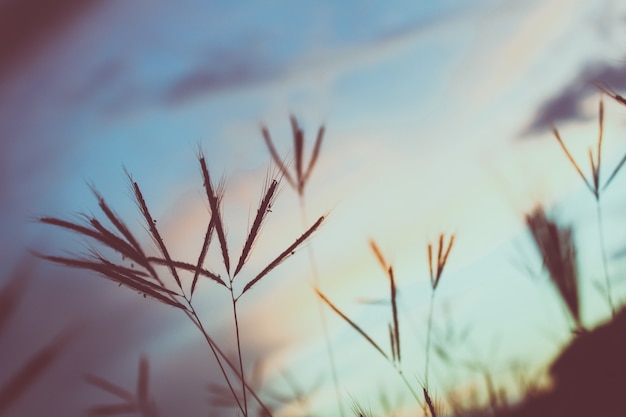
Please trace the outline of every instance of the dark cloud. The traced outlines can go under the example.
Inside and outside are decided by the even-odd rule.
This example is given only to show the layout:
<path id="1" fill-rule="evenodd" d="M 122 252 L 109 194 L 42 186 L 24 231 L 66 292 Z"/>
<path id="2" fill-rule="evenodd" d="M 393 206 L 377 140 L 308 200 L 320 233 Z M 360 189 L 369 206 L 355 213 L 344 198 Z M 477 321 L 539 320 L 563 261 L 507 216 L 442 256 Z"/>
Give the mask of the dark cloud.
<path id="1" fill-rule="evenodd" d="M 618 65 L 593 64 L 586 67 L 574 79 L 564 86 L 560 91 L 544 102 L 532 120 L 523 132 L 523 136 L 530 135 L 550 129 L 552 125 L 572 120 L 577 120 L 585 118 L 582 109 L 582 102 L 590 95 L 598 92 L 598 85 L 607 87 L 618 92 L 626 89 L 626 60 Z"/>
<path id="2" fill-rule="evenodd" d="M 55 1 L 41 0 L 6 0 L 0 4 L 0 81 L 4 79 L 19 66 L 22 61 L 38 51 L 61 30 L 74 22 L 77 18 L 93 9 L 103 2 L 96 0 L 92 1 L 76 0 L 59 0 Z"/>
<path id="3" fill-rule="evenodd" d="M 284 72 L 286 65 L 275 61 L 268 57 L 254 56 L 243 51 L 236 55 L 231 54 L 212 61 L 199 64 L 177 79 L 166 89 L 164 97 L 165 104 L 174 105 L 203 96 L 228 89 L 243 87 L 274 79 Z M 275 64 L 269 64 L 270 60 Z"/>

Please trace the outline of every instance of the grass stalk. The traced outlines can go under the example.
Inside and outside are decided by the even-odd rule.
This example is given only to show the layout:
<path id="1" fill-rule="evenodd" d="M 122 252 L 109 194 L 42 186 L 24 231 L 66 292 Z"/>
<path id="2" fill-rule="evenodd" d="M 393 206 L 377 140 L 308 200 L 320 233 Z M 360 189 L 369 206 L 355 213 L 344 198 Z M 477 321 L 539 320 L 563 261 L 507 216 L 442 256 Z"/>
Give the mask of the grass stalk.
<path id="1" fill-rule="evenodd" d="M 424 379 L 425 386 L 427 389 L 429 385 L 429 381 L 430 355 L 430 351 L 432 327 L 433 315 L 434 305 L 435 291 L 433 290 L 431 294 L 430 301 L 429 312 L 427 326 L 427 336 L 425 352 L 425 360 Z"/>
<path id="2" fill-rule="evenodd" d="M 295 172 L 292 176 L 288 168 L 278 155 L 268 130 L 264 125 L 261 129 L 262 135 L 274 162 L 291 187 L 298 193 L 302 223 L 304 228 L 308 224 L 305 197 L 305 188 L 318 159 L 326 128 L 323 125 L 319 128 L 314 146 L 307 167 L 304 166 L 304 133 L 296 118 L 292 115 L 290 121 L 292 131 L 295 161 Z M 344 417 L 345 415 L 341 399 L 341 393 L 334 352 L 330 339 L 325 312 L 321 301 L 316 296 L 320 320 L 332 378 L 339 409 L 339 416 Z M 321 289 L 319 274 L 312 247 L 309 245 L 307 249 L 309 257 L 309 261 L 315 288 Z"/>
<path id="3" fill-rule="evenodd" d="M 610 308 L 612 317 L 616 317 L 616 310 L 612 296 L 612 290 L 610 276 L 608 266 L 608 260 L 605 241 L 603 219 L 600 200 L 599 202 L 599 198 L 596 203 L 596 208 L 599 240 L 602 260 L 603 268 L 605 279 L 605 286 L 607 301 L 609 308 Z"/>
<path id="4" fill-rule="evenodd" d="M 235 298 L 231 282 L 230 290 L 233 310 L 233 315 L 235 326 L 236 337 L 238 358 L 239 363 L 239 367 L 241 378 L 242 386 L 243 410 L 244 416 L 248 416 L 247 398 L 246 391 L 246 384 L 245 373 L 243 367 L 242 353 L 240 337 L 239 324 L 237 312 L 237 301 Z"/>
<path id="5" fill-rule="evenodd" d="M 320 323 L 322 331 L 332 379 L 340 417 L 344 417 L 344 410 L 341 393 L 334 351 L 330 338 L 326 314 L 324 310 L 322 300 L 318 297 L 315 298 L 320 319 Z M 307 251 L 315 288 L 321 289 L 321 281 L 318 270 L 317 265 L 313 251 L 312 245 L 307 245 Z M 303 228 L 308 224 L 305 197 L 303 192 L 299 196 L 300 209 Z"/>
<path id="6" fill-rule="evenodd" d="M 616 316 L 616 311 L 612 296 L 612 292 L 610 278 L 603 227 L 603 221 L 601 207 L 600 203 L 601 195 L 612 181 L 626 160 L 626 155 L 613 171 L 602 187 L 600 184 L 601 156 L 604 131 L 604 108 L 603 101 L 600 99 L 598 111 L 598 138 L 596 144 L 596 150 L 595 160 L 593 150 L 590 146 L 588 152 L 591 169 L 591 182 L 586 176 L 565 145 L 556 128 L 552 129 L 554 136 L 568 160 L 591 193 L 596 201 L 596 207 L 601 256 L 603 265 L 607 303 L 611 311 L 612 318 Z M 600 85 L 598 85 L 599 89 L 604 93 L 608 95 L 618 102 L 624 104 L 621 96 L 617 95 Z"/>
<path id="7" fill-rule="evenodd" d="M 235 390 L 221 361 L 220 356 L 225 360 L 232 370 L 237 370 L 234 366 L 209 335 L 203 325 L 193 306 L 190 303 L 190 309 L 187 315 L 200 331 L 204 337 L 215 359 L 226 382 L 228 387 L 240 410 L 244 413 L 244 409 L 240 402 Z M 259 401 L 259 404 L 264 407 L 263 403 Z M 243 386 L 245 386 L 244 380 L 242 379 Z M 235 372 L 236 376 L 237 372 Z"/>
<path id="8" fill-rule="evenodd" d="M 398 363 L 391 358 L 385 352 L 367 333 L 336 306 L 317 288 L 315 290 L 319 298 L 339 316 L 345 321 L 356 331 L 389 363 L 396 371 L 401 379 L 405 384 L 411 394 L 420 406 L 423 406 L 424 404 L 409 382 Z"/>
<path id="9" fill-rule="evenodd" d="M 428 379 L 430 364 L 430 351 L 433 315 L 434 303 L 436 290 L 440 282 L 442 275 L 444 269 L 455 240 L 455 234 L 450 235 L 446 248 L 445 239 L 445 235 L 441 233 L 438 239 L 437 258 L 433 259 L 433 244 L 428 244 L 427 249 L 429 269 L 430 279 L 432 291 L 431 293 L 427 329 L 427 337 L 425 357 L 425 378 L 424 382 L 425 386 L 425 394 L 429 385 Z"/>

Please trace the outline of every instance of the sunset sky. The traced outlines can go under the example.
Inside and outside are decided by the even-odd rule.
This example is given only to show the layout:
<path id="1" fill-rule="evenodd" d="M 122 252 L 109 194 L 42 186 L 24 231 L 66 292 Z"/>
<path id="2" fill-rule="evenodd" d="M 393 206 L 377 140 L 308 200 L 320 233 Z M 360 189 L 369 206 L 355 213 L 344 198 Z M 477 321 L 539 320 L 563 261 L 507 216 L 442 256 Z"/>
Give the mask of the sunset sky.
<path id="1" fill-rule="evenodd" d="M 394 267 L 398 284 L 405 372 L 416 387 L 423 372 L 426 320 L 430 297 L 426 247 L 443 232 L 458 237 L 435 299 L 435 325 L 470 326 L 469 341 L 450 350 L 465 360 L 490 360 L 494 374 L 502 376 L 513 358 L 543 365 L 569 337 L 563 310 L 524 228 L 524 214 L 538 204 L 546 205 L 561 223 L 574 225 L 580 257 L 584 322 L 592 326 L 610 313 L 592 283 L 603 280 L 594 200 L 564 156 L 549 129 L 554 125 L 588 174 L 587 149 L 596 143 L 599 93 L 593 83 L 604 83 L 622 94 L 626 91 L 626 3 L 608 0 L 500 0 L 364 2 L 357 1 L 263 2 L 78 1 L 6 0 L 0 3 L 0 276 L 3 282 L 31 249 L 57 254 L 85 251 L 83 240 L 32 221 L 43 214 L 76 220 L 78 212 L 98 213 L 89 185 L 93 184 L 150 248 L 151 243 L 132 198 L 123 168 L 139 183 L 174 257 L 190 262 L 196 261 L 209 215 L 196 154 L 203 149 L 213 178 L 225 177 L 224 215 L 232 257 L 238 256 L 258 203 L 267 173 L 276 172 L 259 129 L 267 125 L 279 153 L 294 167 L 289 115 L 294 115 L 303 127 L 309 156 L 319 125 L 327 128 L 320 156 L 304 195 L 308 225 L 322 215 L 329 215 L 308 245 L 270 274 L 240 301 L 244 357 L 250 365 L 263 358 L 265 384 L 285 390 L 279 371 L 289 371 L 305 389 L 322 380 L 311 407 L 321 415 L 337 412 L 313 288 L 308 249 L 315 259 L 324 293 L 388 349 L 389 286 L 367 243 L 373 238 Z M 19 360 L 78 318 L 91 324 L 84 337 L 32 392 L 42 400 L 19 403 L 9 415 L 26 415 L 41 404 L 64 415 L 76 415 L 87 406 L 108 401 L 106 396 L 81 382 L 81 374 L 91 371 L 132 388 L 139 355 L 150 356 L 157 401 L 164 416 L 207 415 L 206 383 L 223 383 L 199 334 L 181 313 L 96 277 L 40 262 L 8 339 L 0 339 L 0 351 Z M 378 394 L 383 386 L 410 408 L 415 404 L 388 363 L 344 322 L 326 310 L 347 412 L 353 399 L 378 411 Z M 241 286 L 304 231 L 298 196 L 285 180 L 242 278 Z M 626 241 L 623 235 L 626 177 L 622 172 L 602 197 L 607 246 L 616 299 L 626 296 L 626 287 L 618 276 L 625 266 Z M 196 300 L 208 328 L 227 349 L 234 346 L 228 292 L 204 281 Z M 625 153 L 626 110 L 605 96 L 604 180 Z M 471 372 L 450 375 L 441 362 L 430 371 L 439 391 L 469 383 Z"/>

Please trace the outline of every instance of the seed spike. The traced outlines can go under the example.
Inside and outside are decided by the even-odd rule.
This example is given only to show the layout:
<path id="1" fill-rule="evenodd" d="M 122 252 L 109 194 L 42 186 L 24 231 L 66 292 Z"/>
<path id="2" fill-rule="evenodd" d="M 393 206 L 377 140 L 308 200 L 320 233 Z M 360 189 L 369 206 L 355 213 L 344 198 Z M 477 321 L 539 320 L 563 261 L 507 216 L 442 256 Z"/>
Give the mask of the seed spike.
<path id="1" fill-rule="evenodd" d="M 371 344 L 385 359 L 389 360 L 388 356 L 372 338 L 359 326 L 349 318 L 330 301 L 320 290 L 316 288 L 315 291 L 320 298 L 337 314 L 343 319 L 355 330 Z"/>
<path id="2" fill-rule="evenodd" d="M 397 291 L 394 277 L 393 268 L 390 266 L 388 270 L 388 275 L 390 283 L 391 295 L 391 301 L 393 322 L 394 338 L 395 352 L 395 356 L 399 363 L 401 360 L 400 347 L 399 324 L 397 306 Z"/>
<path id="3" fill-rule="evenodd" d="M 380 266 L 386 271 L 387 271 L 389 267 L 387 261 L 386 261 L 382 252 L 376 243 L 373 239 L 370 239 L 369 243 L 370 247 L 376 258 Z"/>
<path id="4" fill-rule="evenodd" d="M 267 190 L 260 204 L 243 248 L 237 265 L 234 273 L 234 277 L 238 274 L 245 263 L 252 249 L 255 240 L 261 228 L 263 222 L 274 199 L 278 184 L 277 180 L 272 180 L 271 184 Z"/>
<path id="5" fill-rule="evenodd" d="M 253 279 L 246 285 L 237 299 L 247 292 L 251 288 L 261 279 L 291 255 L 295 254 L 295 250 L 302 244 L 312 235 L 314 231 L 318 229 L 325 218 L 326 217 L 322 216 L 291 245 L 279 255 L 269 264 Z"/>
<path id="6" fill-rule="evenodd" d="M 279 156 L 272 142 L 270 134 L 268 130 L 264 125 L 261 129 L 265 141 L 272 158 L 285 178 L 292 187 L 296 188 L 296 185 L 291 176 L 287 168 Z"/>
<path id="7" fill-rule="evenodd" d="M 562 140 L 559 134 L 557 129 L 553 127 L 552 131 L 557 141 L 561 147 L 567 158 L 575 169 L 588 188 L 594 195 L 596 194 L 594 189 L 572 156 Z"/>
<path id="8" fill-rule="evenodd" d="M 626 162 L 626 153 L 611 174 L 608 179 L 605 183 L 602 189 L 604 192 L 609 185 Z"/>
<path id="9" fill-rule="evenodd" d="M 211 181 L 210 175 L 206 163 L 205 157 L 201 154 L 199 159 L 200 159 L 201 168 L 204 180 L 205 189 L 211 209 L 212 215 L 215 214 L 215 226 L 220 246 L 224 265 L 229 276 L 230 274 L 230 263 L 228 251 L 220 208 L 220 199 L 216 193 Z"/>
<path id="10" fill-rule="evenodd" d="M 321 147 L 322 142 L 325 132 L 325 127 L 323 124 L 319 129 L 309 165 L 303 179 L 303 182 L 305 185 L 308 180 L 317 161 Z"/>

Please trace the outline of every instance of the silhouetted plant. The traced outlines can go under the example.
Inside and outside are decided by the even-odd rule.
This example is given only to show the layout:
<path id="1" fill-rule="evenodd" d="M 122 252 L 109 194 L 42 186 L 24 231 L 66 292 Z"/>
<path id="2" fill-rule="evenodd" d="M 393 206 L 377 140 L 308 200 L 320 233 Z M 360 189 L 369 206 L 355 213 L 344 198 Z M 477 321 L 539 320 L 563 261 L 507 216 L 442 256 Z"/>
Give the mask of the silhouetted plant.
<path id="1" fill-rule="evenodd" d="M 362 328 L 352 320 L 324 295 L 320 290 L 316 288 L 316 293 L 324 303 L 355 330 L 380 354 L 391 364 L 407 387 L 411 394 L 421 407 L 424 404 L 407 379 L 401 367 L 399 324 L 397 309 L 397 293 L 393 269 L 386 261 L 382 255 L 382 253 L 374 241 L 370 241 L 370 245 L 375 256 L 380 264 L 386 272 L 389 279 L 391 291 L 390 300 L 392 311 L 392 324 L 390 324 L 390 337 L 391 355 L 388 355 L 382 347 Z"/>
<path id="2" fill-rule="evenodd" d="M 599 132 L 596 147 L 596 155 L 594 156 L 593 148 L 589 148 L 588 152 L 591 169 L 591 179 L 587 178 L 568 150 L 561 138 L 557 129 L 553 127 L 553 134 L 567 158 L 596 200 L 596 206 L 600 248 L 605 279 L 605 285 L 604 292 L 612 315 L 615 316 L 616 310 L 612 296 L 611 282 L 605 245 L 603 221 L 600 200 L 602 193 L 611 183 L 623 165 L 626 160 L 626 155 L 622 160 L 615 168 L 607 180 L 602 185 L 600 181 L 601 158 L 604 126 L 604 107 L 601 99 L 599 105 L 599 118 L 598 116 Z M 609 93 L 607 93 L 620 103 L 621 96 Z"/>
<path id="3" fill-rule="evenodd" d="M 315 143 L 309 160 L 305 168 L 304 153 L 305 144 L 304 139 L 304 133 L 294 116 L 290 116 L 290 122 L 292 131 L 295 160 L 295 168 L 292 174 L 288 167 L 279 156 L 274 145 L 267 127 L 262 126 L 262 134 L 271 156 L 281 173 L 293 189 L 297 192 L 299 201 L 303 227 L 308 223 L 305 196 L 305 190 L 319 156 L 325 132 L 325 125 L 319 127 Z M 317 299 L 321 325 L 327 352 L 330 370 L 335 390 L 340 416 L 344 416 L 341 394 L 337 372 L 334 353 L 331 342 L 325 315 L 321 302 Z M 309 246 L 309 256 L 314 285 L 321 290 L 321 282 L 312 248 Z"/>
<path id="4" fill-rule="evenodd" d="M 96 375 L 87 374 L 83 377 L 87 383 L 103 390 L 123 401 L 111 404 L 91 406 L 86 413 L 91 416 L 110 416 L 134 413 L 142 417 L 158 417 L 159 415 L 155 400 L 149 395 L 149 362 L 147 358 L 142 356 L 139 362 L 137 381 L 135 394 Z"/>
<path id="5" fill-rule="evenodd" d="M 428 379 L 430 363 L 430 349 L 433 313 L 435 293 L 441 279 L 443 271 L 448 259 L 451 250 L 454 243 L 455 236 L 451 234 L 446 247 L 445 242 L 445 234 L 440 234 L 439 236 L 436 259 L 433 258 L 433 245 L 429 243 L 427 248 L 430 279 L 432 289 L 430 303 L 428 321 L 427 337 L 425 357 L 425 381 L 424 381 L 426 390 L 428 387 Z"/>
<path id="6" fill-rule="evenodd" d="M 580 312 L 580 306 L 578 272 L 576 262 L 576 250 L 573 238 L 573 231 L 571 227 L 562 227 L 547 218 L 543 209 L 539 207 L 526 216 L 526 223 L 535 244 L 541 255 L 543 263 L 549 274 L 550 278 L 571 316 L 574 322 L 576 332 L 584 329 Z"/>
<path id="7" fill-rule="evenodd" d="M 117 283 L 183 311 L 204 336 L 219 367 L 230 392 L 244 416 L 248 416 L 247 391 L 251 394 L 266 414 L 271 415 L 267 407 L 245 380 L 237 310 L 237 301 L 271 271 L 294 253 L 320 226 L 324 219 L 323 215 L 288 247 L 248 281 L 239 294 L 235 294 L 233 282 L 246 263 L 276 194 L 278 183 L 276 179 L 267 182 L 256 216 L 247 237 L 233 273 L 231 269 L 230 259 L 221 214 L 221 203 L 224 191 L 223 185 L 216 187 L 212 184 L 204 156 L 200 154 L 199 159 L 205 189 L 211 212 L 202 247 L 196 264 L 173 260 L 149 210 L 138 184 L 128 175 L 135 199 L 151 237 L 160 252 L 160 256 L 148 256 L 128 227 L 113 211 L 99 194 L 92 188 L 102 211 L 113 227 L 106 227 L 96 217 L 82 214 L 83 223 L 72 222 L 52 217 L 43 217 L 38 221 L 74 232 L 122 255 L 122 259 L 129 259 L 131 265 L 113 262 L 96 249 L 91 249 L 88 254 L 63 257 L 38 254 L 41 258 L 67 266 L 94 271 Z M 238 367 L 232 363 L 206 331 L 192 303 L 197 281 L 201 275 L 230 290 L 238 355 Z M 202 267 L 214 232 L 219 242 L 223 265 L 228 277 L 226 281 L 218 274 Z M 154 265 L 166 267 L 175 283 L 175 288 L 171 289 L 157 272 Z M 240 401 L 226 370 L 224 364 L 241 380 L 242 401 Z M 193 272 L 193 277 L 188 295 L 178 271 Z"/>

